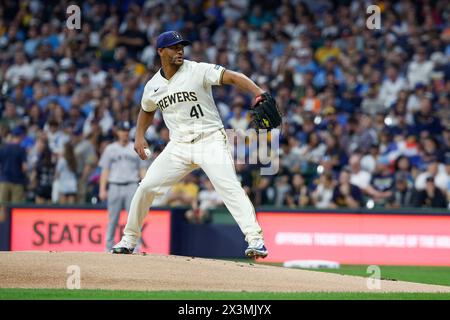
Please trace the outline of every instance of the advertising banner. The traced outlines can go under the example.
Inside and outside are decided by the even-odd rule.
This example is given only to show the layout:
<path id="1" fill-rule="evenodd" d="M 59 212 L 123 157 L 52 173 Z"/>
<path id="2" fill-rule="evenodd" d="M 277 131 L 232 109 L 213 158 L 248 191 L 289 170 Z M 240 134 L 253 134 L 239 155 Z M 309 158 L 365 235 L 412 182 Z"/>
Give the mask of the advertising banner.
<path id="1" fill-rule="evenodd" d="M 100 252 L 105 251 L 106 241 L 105 233 L 108 220 L 108 214 L 106 209 L 76 209 L 54 208 L 11 208 L 11 251 L 22 250 L 67 251 L 81 251 Z M 141 251 L 162 254 L 170 254 L 170 210 L 151 210 L 145 219 L 142 231 L 142 238 Z M 119 241 L 127 219 L 127 214 L 124 210 L 120 216 L 118 228 L 116 230 L 116 241 Z"/>
<path id="2" fill-rule="evenodd" d="M 291 260 L 325 260 L 338 262 L 342 264 L 414 265 L 450 266 L 450 216 L 387 214 L 349 214 L 258 212 L 257 217 L 263 230 L 265 239 L 269 254 L 265 261 L 280 262 Z"/>

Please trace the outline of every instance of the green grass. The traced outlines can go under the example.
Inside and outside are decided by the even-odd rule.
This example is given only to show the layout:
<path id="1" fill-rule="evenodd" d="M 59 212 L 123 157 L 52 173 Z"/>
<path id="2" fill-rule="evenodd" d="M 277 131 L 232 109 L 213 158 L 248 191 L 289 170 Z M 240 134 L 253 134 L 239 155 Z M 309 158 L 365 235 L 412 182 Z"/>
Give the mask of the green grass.
<path id="1" fill-rule="evenodd" d="M 421 267 L 413 266 L 380 266 L 381 278 L 383 279 L 405 281 L 450 286 L 450 267 L 429 267 L 419 266 Z M 312 269 L 315 271 L 328 272 L 340 274 L 367 277 L 371 274 L 367 274 L 367 266 L 357 265 L 344 265 L 339 269 Z"/>
<path id="2" fill-rule="evenodd" d="M 183 291 L 120 291 L 98 290 L 78 290 L 56 289 L 0 289 L 0 300 L 40 299 L 47 300 L 71 299 L 96 300 L 161 300 L 393 300 L 450 300 L 450 293 L 353 293 L 318 293 L 314 292 L 310 293 L 267 293 L 259 292 L 255 293 L 247 292 L 215 292 Z"/>
<path id="3" fill-rule="evenodd" d="M 386 266 L 380 265 L 381 278 L 385 280 L 394 280 L 403 281 L 450 286 L 450 267 L 415 266 Z M 345 275 L 350 275 L 357 276 L 368 277 L 372 274 L 367 273 L 368 265 L 341 265 L 339 269 L 302 269 L 304 270 L 308 270 L 333 273 Z M 232 260 L 248 263 L 255 263 L 263 265 L 268 265 L 282 267 L 282 263 L 267 263 L 260 261 L 255 262 L 248 259 L 242 259 L 238 260 Z"/>

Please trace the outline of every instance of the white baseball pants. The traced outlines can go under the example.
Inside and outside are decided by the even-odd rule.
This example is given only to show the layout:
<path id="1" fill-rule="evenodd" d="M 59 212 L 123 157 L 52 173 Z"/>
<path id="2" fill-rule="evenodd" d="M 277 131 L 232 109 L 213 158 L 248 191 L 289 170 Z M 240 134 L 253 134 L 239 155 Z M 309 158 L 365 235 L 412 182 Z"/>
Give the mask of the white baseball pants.
<path id="1" fill-rule="evenodd" d="M 124 238 L 133 245 L 140 238 L 143 221 L 155 197 L 166 192 L 172 186 L 190 172 L 198 167 L 202 168 L 221 197 L 224 203 L 236 221 L 244 235 L 247 242 L 263 238 L 262 231 L 257 221 L 253 205 L 241 185 L 236 174 L 227 136 L 223 128 L 203 137 L 194 143 L 170 141 L 160 155 L 156 158 L 148 169 L 146 175 L 137 188 L 132 200 L 126 226 L 124 230 Z"/>

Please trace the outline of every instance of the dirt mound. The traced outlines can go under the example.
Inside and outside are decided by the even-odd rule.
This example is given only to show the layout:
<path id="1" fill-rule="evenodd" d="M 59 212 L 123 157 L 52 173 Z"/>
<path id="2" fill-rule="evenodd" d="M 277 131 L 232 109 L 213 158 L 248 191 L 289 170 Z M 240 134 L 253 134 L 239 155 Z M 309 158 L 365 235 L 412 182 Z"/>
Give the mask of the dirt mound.
<path id="1" fill-rule="evenodd" d="M 450 292 L 450 287 L 395 281 L 381 280 L 381 290 L 370 290 L 367 286 L 367 278 L 293 269 L 256 264 L 178 256 L 151 255 L 115 255 L 104 253 L 63 252 L 0 252 L 0 287 L 9 288 L 66 288 L 68 266 L 74 265 L 79 266 L 81 271 L 81 289 L 137 290 L 149 291 L 172 290 L 231 291 L 286 292 L 310 292 L 317 291 L 340 292 Z"/>

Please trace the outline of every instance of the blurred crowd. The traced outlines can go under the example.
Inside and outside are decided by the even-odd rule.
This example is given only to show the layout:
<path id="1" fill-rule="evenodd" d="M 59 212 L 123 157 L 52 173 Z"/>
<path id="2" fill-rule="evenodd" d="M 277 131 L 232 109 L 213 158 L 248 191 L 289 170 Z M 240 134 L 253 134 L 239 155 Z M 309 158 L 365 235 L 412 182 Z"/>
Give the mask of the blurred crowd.
<path id="1" fill-rule="evenodd" d="M 251 165 L 236 162 L 236 171 L 255 206 L 266 205 L 327 208 L 386 207 L 432 207 L 449 208 L 450 192 L 450 7 L 447 0 L 397 1 L 375 1 L 381 11 L 381 29 L 370 29 L 366 26 L 368 1 L 291 0 L 275 1 L 238 0 L 221 1 L 97 0 L 76 1 L 36 0 L 1 0 L 0 5 L 0 135 L 1 139 L 0 158 L 0 201 L 23 201 L 41 203 L 94 203 L 98 201 L 99 159 L 105 147 L 114 140 L 115 123 L 126 120 L 135 124 L 145 83 L 158 71 L 160 64 L 155 48 L 156 35 L 167 30 L 177 30 L 194 43 L 185 49 L 186 59 L 214 63 L 245 74 L 275 96 L 284 117 L 280 133 L 280 149 L 270 154 L 274 161 L 280 161 L 277 175 L 260 175 L 261 164 Z M 192 215 L 197 217 L 202 208 L 218 206 L 221 202 L 202 172 L 194 172 L 181 181 L 158 204 L 193 206 Z M 253 98 L 228 86 L 214 88 L 215 99 L 226 128 L 244 132 L 250 125 L 249 107 Z M 170 137 L 159 112 L 145 135 L 156 157 Z M 67 7 L 75 3 L 81 8 L 81 30 L 66 27 Z"/>

